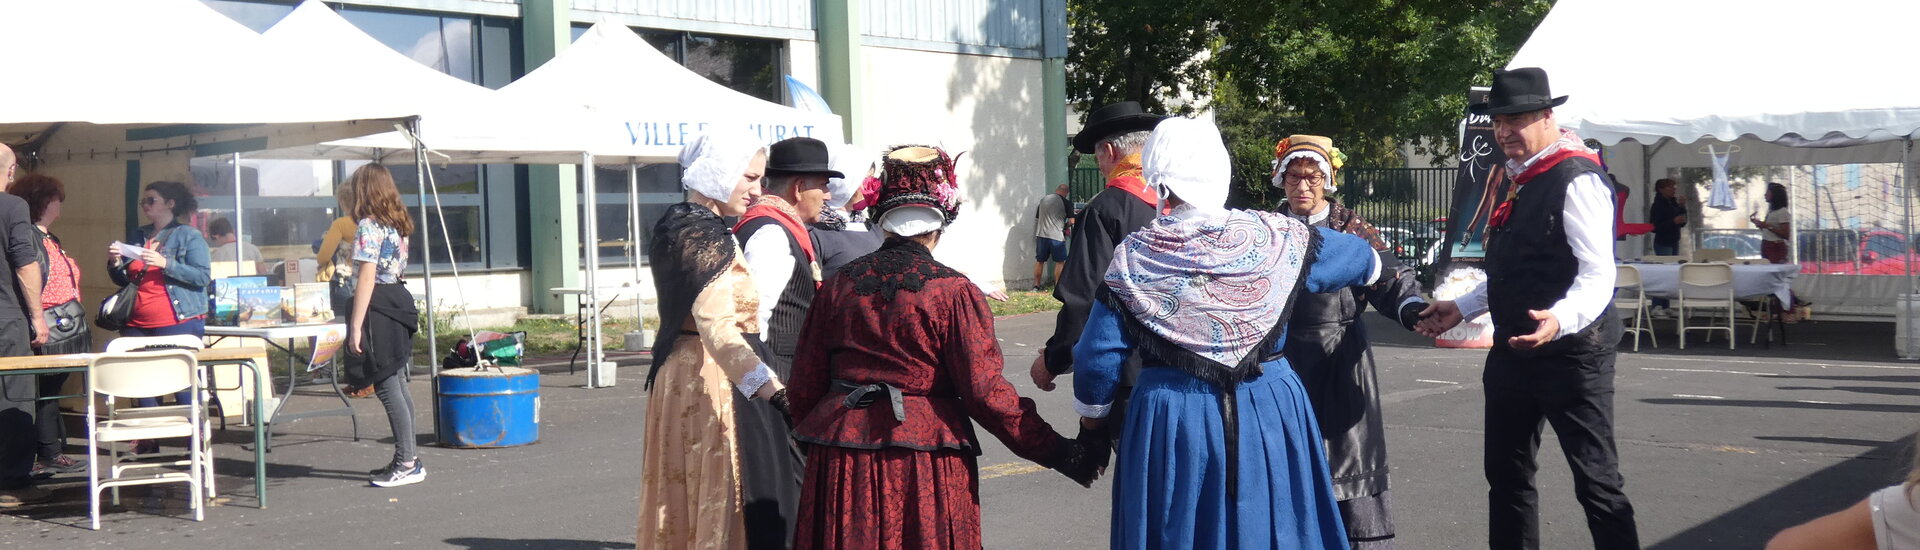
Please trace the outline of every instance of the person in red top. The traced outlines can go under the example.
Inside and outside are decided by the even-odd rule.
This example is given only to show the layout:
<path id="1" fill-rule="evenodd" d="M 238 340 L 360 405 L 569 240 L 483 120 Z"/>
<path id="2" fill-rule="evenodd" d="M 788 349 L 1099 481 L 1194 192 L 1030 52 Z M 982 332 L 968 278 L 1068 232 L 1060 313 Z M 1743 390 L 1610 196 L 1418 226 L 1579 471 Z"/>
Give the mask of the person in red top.
<path id="1" fill-rule="evenodd" d="M 45 279 L 41 293 L 42 311 L 73 310 L 80 305 L 79 283 L 80 273 L 76 262 L 62 249 L 58 239 L 49 232 L 48 227 L 60 217 L 65 197 L 63 182 L 42 174 L 29 174 L 18 179 L 7 191 L 26 201 L 31 219 L 40 233 Z M 62 453 L 66 437 L 57 399 L 38 401 L 35 417 L 38 434 L 36 462 L 32 471 L 33 477 L 50 477 L 56 474 L 73 473 L 85 470 L 86 464 Z M 48 314 L 47 321 L 52 333 L 73 335 L 57 342 L 50 336 L 48 342 L 35 349 L 39 355 L 91 352 L 90 332 L 84 327 L 55 326 L 56 321 L 84 326 L 84 316 L 59 316 Z M 38 381 L 40 396 L 62 395 L 68 374 L 39 375 Z"/>
<path id="2" fill-rule="evenodd" d="M 113 247 L 109 246 L 109 275 L 117 285 L 138 284 L 139 289 L 131 317 L 120 336 L 204 335 L 206 310 L 208 306 L 207 286 L 211 283 L 209 249 L 202 233 L 196 228 L 178 223 L 178 219 L 195 211 L 198 202 L 184 183 L 157 180 L 147 186 L 138 205 L 141 212 L 151 223 L 136 229 L 127 241 L 143 248 L 142 257 L 128 261 Z M 155 448 L 150 440 L 136 444 L 135 453 L 151 451 Z M 159 404 L 154 397 L 136 400 L 137 406 L 151 406 Z M 190 401 L 189 390 L 184 390 L 175 396 L 181 404 Z"/>
<path id="3" fill-rule="evenodd" d="M 824 282 L 802 327 L 787 397 L 795 420 L 793 438 L 808 449 L 794 548 L 981 548 L 977 463 L 980 448 L 971 423 L 977 422 L 1019 456 L 1060 471 L 1083 486 L 1090 484 L 1109 456 L 1105 435 L 1070 440 L 1058 434 L 1001 374 L 1004 364 L 984 295 L 966 276 L 936 261 L 931 252 L 959 204 L 950 158 L 931 147 L 901 147 L 889 152 L 875 218 L 889 237 L 880 250 L 849 263 Z"/>

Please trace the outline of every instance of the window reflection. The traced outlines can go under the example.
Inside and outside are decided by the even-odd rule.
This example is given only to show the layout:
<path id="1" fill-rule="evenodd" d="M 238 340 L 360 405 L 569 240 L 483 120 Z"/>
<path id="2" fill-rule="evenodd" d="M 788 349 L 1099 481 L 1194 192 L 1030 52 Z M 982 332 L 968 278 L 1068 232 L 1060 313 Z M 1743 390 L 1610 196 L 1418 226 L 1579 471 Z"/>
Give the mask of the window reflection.
<path id="1" fill-rule="evenodd" d="M 263 32 L 292 12 L 294 6 L 287 4 L 273 4 L 235 0 L 201 0 L 204 4 L 257 32 Z"/>
<path id="2" fill-rule="evenodd" d="M 474 50 L 474 19 L 470 16 L 444 16 L 374 10 L 349 6 L 341 8 L 340 15 L 364 32 L 397 51 L 427 66 L 469 82 L 475 81 Z"/>

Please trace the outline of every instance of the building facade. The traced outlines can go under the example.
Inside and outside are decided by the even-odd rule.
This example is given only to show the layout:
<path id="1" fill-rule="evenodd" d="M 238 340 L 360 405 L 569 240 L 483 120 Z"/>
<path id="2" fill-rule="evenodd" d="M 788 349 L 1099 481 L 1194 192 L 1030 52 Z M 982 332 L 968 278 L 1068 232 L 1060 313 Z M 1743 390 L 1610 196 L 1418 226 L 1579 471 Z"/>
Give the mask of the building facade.
<path id="1" fill-rule="evenodd" d="M 359 0 L 326 3 L 359 29 L 422 64 L 479 85 L 497 89 L 540 66 L 596 22 L 627 25 L 687 69 L 742 93 L 780 104 L 790 100 L 787 76 L 819 92 L 843 119 L 849 142 L 877 159 L 884 146 L 913 143 L 935 144 L 965 155 L 960 168 L 965 207 L 939 248 L 942 259 L 980 279 L 1020 284 L 1032 252 L 1031 213 L 1038 199 L 1066 176 L 1065 144 L 1064 103 L 1065 6 L 1063 0 Z M 601 255 L 601 281 L 640 281 L 644 298 L 653 291 L 645 276 L 644 235 L 660 211 L 684 198 L 675 164 L 638 167 L 639 192 L 630 196 L 626 169 L 602 166 L 596 174 L 599 243 L 581 243 L 582 201 L 572 166 L 452 165 L 433 167 L 442 219 L 425 220 L 420 230 L 432 232 L 433 250 L 412 250 L 413 258 L 432 257 L 436 276 L 459 268 L 460 280 L 436 277 L 436 300 L 478 310 L 564 312 L 572 305 L 547 289 L 581 285 L 581 257 L 590 249 Z M 196 225 L 234 214 L 235 169 L 239 172 L 246 239 L 262 248 L 270 263 L 307 256 L 338 210 L 332 189 L 359 165 L 354 162 L 254 160 L 241 155 L 237 165 L 231 157 L 196 158 L 181 166 L 153 161 L 120 174 L 132 195 L 149 180 L 190 179 L 204 195 Z M 217 11 L 259 32 L 291 12 L 295 3 L 281 0 L 201 0 Z M 417 207 L 413 168 L 393 170 L 405 201 Z M 130 208 L 98 217 L 124 216 L 127 227 L 138 224 Z M 92 227 L 117 239 L 124 227 Z M 640 219 L 630 219 L 628 204 L 639 202 Z M 637 243 L 628 235 L 634 225 L 642 229 Z"/>

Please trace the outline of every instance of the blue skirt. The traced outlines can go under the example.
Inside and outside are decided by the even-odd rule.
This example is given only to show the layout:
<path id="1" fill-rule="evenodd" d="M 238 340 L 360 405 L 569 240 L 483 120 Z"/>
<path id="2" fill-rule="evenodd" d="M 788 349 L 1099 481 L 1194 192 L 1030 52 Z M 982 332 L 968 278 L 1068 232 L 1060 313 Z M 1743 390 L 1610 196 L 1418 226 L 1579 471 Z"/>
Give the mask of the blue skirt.
<path id="1" fill-rule="evenodd" d="M 1218 393 L 1208 384 L 1174 368 L 1144 368 L 1133 391 L 1115 467 L 1111 546 L 1116 549 L 1182 548 L 1205 549 L 1343 549 L 1348 547 L 1311 406 L 1301 384 L 1284 360 L 1265 364 L 1263 377 L 1238 386 L 1239 430 L 1237 502 L 1229 502 L 1226 490 L 1225 448 Z"/>

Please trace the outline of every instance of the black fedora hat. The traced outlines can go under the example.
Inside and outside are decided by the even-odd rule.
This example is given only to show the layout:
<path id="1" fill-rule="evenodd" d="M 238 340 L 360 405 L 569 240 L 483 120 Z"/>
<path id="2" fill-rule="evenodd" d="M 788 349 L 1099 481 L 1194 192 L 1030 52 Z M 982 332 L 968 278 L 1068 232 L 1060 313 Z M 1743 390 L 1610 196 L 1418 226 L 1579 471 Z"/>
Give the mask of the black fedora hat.
<path id="1" fill-rule="evenodd" d="M 1138 131 L 1151 131 L 1165 116 L 1146 112 L 1139 102 L 1125 101 L 1104 106 L 1091 113 L 1082 129 L 1073 139 L 1073 145 L 1078 152 L 1085 154 L 1095 153 L 1094 147 L 1102 140 L 1115 135 Z"/>
<path id="2" fill-rule="evenodd" d="M 1543 69 L 1531 67 L 1508 70 L 1495 70 L 1488 102 L 1470 105 L 1472 113 L 1492 115 L 1523 113 L 1556 107 L 1567 102 L 1567 96 L 1553 97 L 1550 91 L 1548 76 Z"/>
<path id="3" fill-rule="evenodd" d="M 829 151 L 825 143 L 817 139 L 806 137 L 794 137 L 777 142 L 770 146 L 766 168 L 766 173 L 791 173 L 824 174 L 837 178 L 844 178 L 844 174 L 831 168 Z"/>

